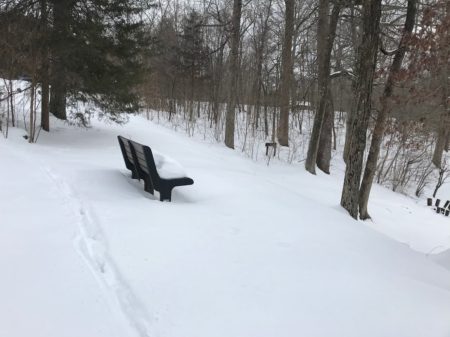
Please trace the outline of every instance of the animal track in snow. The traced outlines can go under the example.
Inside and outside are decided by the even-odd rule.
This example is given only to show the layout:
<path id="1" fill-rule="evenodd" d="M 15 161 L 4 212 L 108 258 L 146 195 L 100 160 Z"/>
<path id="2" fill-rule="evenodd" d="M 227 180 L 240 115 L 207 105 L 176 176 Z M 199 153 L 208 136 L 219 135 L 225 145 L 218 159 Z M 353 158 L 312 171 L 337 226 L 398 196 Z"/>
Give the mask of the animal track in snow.
<path id="1" fill-rule="evenodd" d="M 71 187 L 64 178 L 57 174 L 51 169 L 47 167 L 43 167 L 46 174 L 53 181 L 60 192 L 64 201 L 72 210 L 76 218 L 76 222 L 78 230 L 74 243 L 76 250 L 85 262 L 100 285 L 108 300 L 111 308 L 122 320 L 124 324 L 132 328 L 135 335 L 139 337 L 150 337 L 150 324 L 145 310 L 124 280 L 114 262 L 108 252 L 108 248 L 105 237 L 95 216 Z"/>

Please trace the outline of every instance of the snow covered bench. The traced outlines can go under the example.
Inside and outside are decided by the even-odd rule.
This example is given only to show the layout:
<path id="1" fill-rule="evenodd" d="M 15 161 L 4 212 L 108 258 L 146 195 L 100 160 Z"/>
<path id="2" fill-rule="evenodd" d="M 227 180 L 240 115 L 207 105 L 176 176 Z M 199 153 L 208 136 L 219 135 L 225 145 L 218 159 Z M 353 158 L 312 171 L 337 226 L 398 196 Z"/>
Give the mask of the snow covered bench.
<path id="1" fill-rule="evenodd" d="M 190 178 L 186 176 L 181 166 L 177 163 L 169 158 L 157 153 L 153 153 L 149 147 L 133 141 L 121 136 L 117 136 L 122 153 L 126 168 L 132 172 L 132 179 L 144 179 L 144 191 L 154 194 L 155 189 L 160 195 L 160 201 L 166 200 L 171 201 L 171 193 L 173 188 L 179 186 L 191 185 L 195 182 Z"/>

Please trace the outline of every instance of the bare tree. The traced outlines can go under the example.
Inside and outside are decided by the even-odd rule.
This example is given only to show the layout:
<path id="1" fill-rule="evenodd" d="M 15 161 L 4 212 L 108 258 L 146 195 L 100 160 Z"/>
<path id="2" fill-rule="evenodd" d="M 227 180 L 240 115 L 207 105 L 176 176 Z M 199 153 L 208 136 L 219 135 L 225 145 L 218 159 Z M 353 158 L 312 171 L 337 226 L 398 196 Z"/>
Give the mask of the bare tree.
<path id="1" fill-rule="evenodd" d="M 450 133 L 450 68 L 449 64 L 450 56 L 450 1 L 446 0 L 445 15 L 442 25 L 440 26 L 439 43 L 442 63 L 440 67 L 440 74 L 442 105 L 442 113 L 440 119 L 440 124 L 438 130 L 438 138 L 435 149 L 433 158 L 433 162 L 439 169 L 441 166 L 442 156 L 445 149 L 448 148 L 448 141 Z"/>
<path id="2" fill-rule="evenodd" d="M 318 76 L 318 87 L 319 105 L 314 120 L 313 128 L 309 142 L 307 157 L 305 163 L 306 170 L 315 175 L 315 169 L 317 158 L 317 154 L 323 122 L 324 122 L 325 111 L 325 107 L 327 100 L 328 87 L 329 83 L 330 63 L 330 56 L 328 52 L 329 48 L 329 36 L 330 32 L 329 11 L 329 0 L 319 0 L 319 17 L 317 27 L 317 42 Z"/>
<path id="3" fill-rule="evenodd" d="M 281 69 L 280 92 L 280 113 L 278 127 L 278 141 L 281 146 L 289 146 L 289 122 L 290 98 L 292 71 L 292 42 L 294 30 L 294 8 L 295 0 L 285 0 L 285 25 L 283 47 L 282 54 Z"/>
<path id="4" fill-rule="evenodd" d="M 341 204 L 350 214 L 353 218 L 358 219 L 359 192 L 361 175 L 362 175 L 364 150 L 366 145 L 366 141 L 368 125 L 371 109 L 371 103 L 373 86 L 373 82 L 377 60 L 377 55 L 379 43 L 379 29 L 381 13 L 381 0 L 362 0 L 362 40 L 358 51 L 357 74 L 357 80 L 355 86 L 355 96 L 350 129 L 346 132 L 350 132 L 348 154 L 344 182 L 341 199 Z"/>
<path id="5" fill-rule="evenodd" d="M 231 40 L 230 61 L 230 77 L 231 77 L 229 89 L 229 98 L 227 106 L 225 136 L 225 145 L 230 148 L 234 149 L 235 118 L 236 113 L 235 110 L 237 101 L 238 83 L 239 57 L 240 29 L 241 16 L 242 4 L 242 0 L 234 0 L 232 20 Z"/>
<path id="6" fill-rule="evenodd" d="M 41 123 L 42 129 L 46 131 L 50 131 L 49 110 L 49 63 L 48 40 L 48 11 L 47 0 L 40 0 L 41 19 L 40 20 L 41 27 L 40 31 L 42 39 L 41 50 L 41 59 L 42 61 L 40 74 L 41 82 Z"/>
<path id="7" fill-rule="evenodd" d="M 324 119 L 320 134 L 320 138 L 318 146 L 316 164 L 319 169 L 328 174 L 330 173 L 330 168 L 332 145 L 332 140 L 334 120 L 334 107 L 330 79 L 330 66 L 328 66 L 328 72 L 326 80 L 328 81 L 327 86 L 327 91 L 324 95 L 320 96 L 320 100 L 325 100 L 325 102 L 319 102 L 319 108 L 324 108 Z M 341 8 L 341 2 L 336 2 L 333 7 L 330 19 L 329 29 L 329 33 L 325 58 L 323 62 L 330 64 L 332 50 L 336 34 L 337 25 Z"/>
<path id="8" fill-rule="evenodd" d="M 359 208 L 361 220 L 370 218 L 368 211 L 368 202 L 380 152 L 381 145 L 386 126 L 386 122 L 389 114 L 392 96 L 396 79 L 401 69 L 402 63 L 405 56 L 408 41 L 413 30 L 417 9 L 417 0 L 408 0 L 408 5 L 406 17 L 403 30 L 400 41 L 390 68 L 388 77 L 381 100 L 381 108 L 378 114 L 374 130 L 372 136 L 371 144 L 361 185 L 359 199 Z"/>

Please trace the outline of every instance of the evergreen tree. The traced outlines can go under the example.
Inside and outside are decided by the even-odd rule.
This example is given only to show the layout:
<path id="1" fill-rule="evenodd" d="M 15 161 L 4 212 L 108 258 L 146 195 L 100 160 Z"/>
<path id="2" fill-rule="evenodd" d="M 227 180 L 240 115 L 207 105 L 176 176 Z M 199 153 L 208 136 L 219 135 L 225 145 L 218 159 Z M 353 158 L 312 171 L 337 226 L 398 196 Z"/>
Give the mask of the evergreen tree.
<path id="1" fill-rule="evenodd" d="M 50 50 L 52 54 L 51 73 L 51 91 L 50 110 L 57 117 L 65 119 L 66 98 L 72 98 L 92 101 L 111 118 L 116 119 L 119 112 L 132 112 L 138 110 L 139 102 L 137 93 L 134 89 L 140 78 L 144 55 L 144 43 L 143 24 L 138 15 L 144 8 L 140 5 L 124 0 L 107 1 L 103 0 L 88 1 L 60 0 L 52 0 L 53 10 L 53 28 L 50 43 Z"/>

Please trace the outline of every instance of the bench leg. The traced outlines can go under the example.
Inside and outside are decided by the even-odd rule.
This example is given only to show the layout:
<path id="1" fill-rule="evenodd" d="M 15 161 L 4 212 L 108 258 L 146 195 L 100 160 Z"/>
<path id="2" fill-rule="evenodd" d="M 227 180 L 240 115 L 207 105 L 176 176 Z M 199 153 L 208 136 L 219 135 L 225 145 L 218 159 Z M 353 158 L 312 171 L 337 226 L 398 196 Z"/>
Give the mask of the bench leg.
<path id="1" fill-rule="evenodd" d="M 131 178 L 134 179 L 139 179 L 140 180 L 139 176 L 137 174 L 134 170 L 130 171 L 132 172 L 132 174 Z"/>
<path id="2" fill-rule="evenodd" d="M 166 189 L 161 188 L 160 195 L 160 201 L 169 200 L 167 201 L 171 202 L 171 196 L 172 188 L 164 188 Z"/>
<path id="3" fill-rule="evenodd" d="M 147 178 L 145 178 L 144 181 L 144 190 L 149 193 L 153 195 L 154 194 L 154 190 L 152 182 Z"/>

